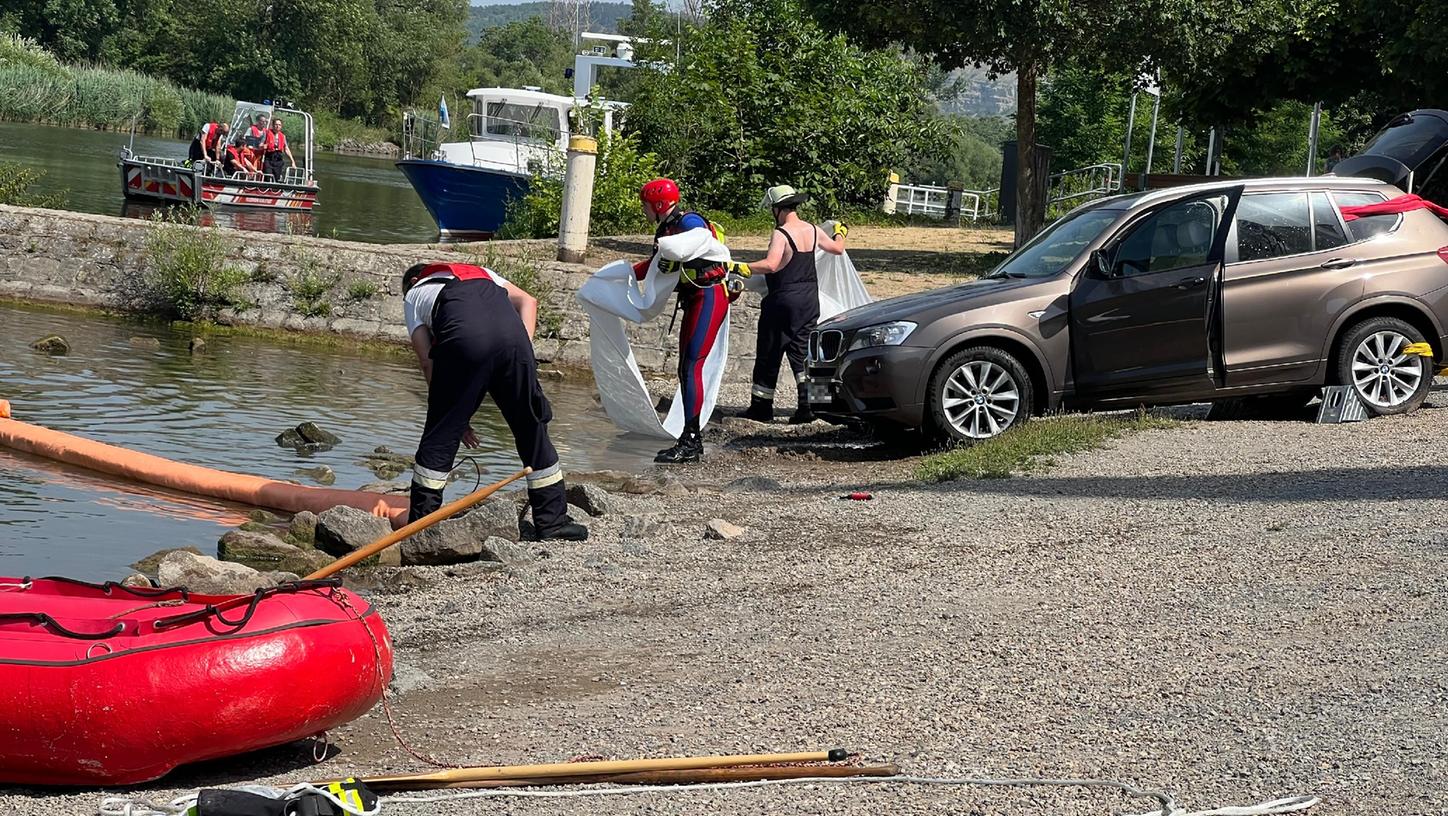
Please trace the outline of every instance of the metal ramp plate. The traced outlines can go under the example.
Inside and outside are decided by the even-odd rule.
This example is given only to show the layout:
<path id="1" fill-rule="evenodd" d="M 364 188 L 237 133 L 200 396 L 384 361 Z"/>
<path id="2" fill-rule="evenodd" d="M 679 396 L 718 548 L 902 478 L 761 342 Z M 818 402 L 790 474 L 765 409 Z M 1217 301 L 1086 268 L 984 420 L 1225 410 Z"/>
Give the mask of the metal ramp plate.
<path id="1" fill-rule="evenodd" d="M 1367 420 L 1367 412 L 1352 386 L 1338 386 L 1323 387 L 1321 397 L 1321 403 L 1316 421 L 1319 424 L 1334 424 Z"/>

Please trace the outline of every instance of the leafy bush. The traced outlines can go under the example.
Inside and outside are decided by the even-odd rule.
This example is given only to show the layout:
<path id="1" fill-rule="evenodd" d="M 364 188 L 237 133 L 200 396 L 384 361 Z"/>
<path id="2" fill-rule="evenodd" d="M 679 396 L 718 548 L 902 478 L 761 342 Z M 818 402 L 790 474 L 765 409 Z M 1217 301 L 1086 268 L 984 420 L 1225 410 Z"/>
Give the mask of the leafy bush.
<path id="1" fill-rule="evenodd" d="M 363 280 L 365 281 L 355 281 L 350 284 L 347 291 L 347 298 L 349 301 L 358 302 L 369 300 L 377 296 L 380 290 L 375 282 Z"/>
<path id="2" fill-rule="evenodd" d="M 159 211 L 152 216 L 152 227 L 146 239 L 147 258 L 138 294 L 143 306 L 162 314 L 192 321 L 211 320 L 219 310 L 235 304 L 238 289 L 249 279 L 245 272 L 227 263 L 230 246 L 216 229 L 197 225 L 198 211 L 192 207 L 169 212 Z"/>
<path id="3" fill-rule="evenodd" d="M 642 212 L 638 196 L 639 187 L 658 175 L 655 155 L 640 151 L 638 136 L 616 134 L 600 137 L 590 217 L 589 232 L 594 235 L 634 234 L 653 231 Z M 559 232 L 564 178 L 564 158 L 560 156 L 553 159 L 532 178 L 528 191 L 522 198 L 510 202 L 507 221 L 500 233 L 505 238 L 540 238 L 557 236 Z"/>
<path id="4" fill-rule="evenodd" d="M 0 162 L 0 204 L 31 207 L 40 207 L 56 209 L 63 207 L 67 198 L 64 193 L 46 194 L 37 193 L 32 189 L 35 184 L 43 179 L 46 174 L 42 171 L 32 170 L 15 164 Z"/>

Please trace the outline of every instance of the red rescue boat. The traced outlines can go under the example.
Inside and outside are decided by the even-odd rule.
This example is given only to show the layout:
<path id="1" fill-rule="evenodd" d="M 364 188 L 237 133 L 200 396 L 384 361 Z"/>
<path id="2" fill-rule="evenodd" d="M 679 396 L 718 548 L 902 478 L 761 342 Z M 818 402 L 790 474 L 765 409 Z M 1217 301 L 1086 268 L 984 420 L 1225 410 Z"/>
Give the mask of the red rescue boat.
<path id="1" fill-rule="evenodd" d="M 303 581 L 262 590 L 251 596 L 205 596 L 178 589 L 127 588 L 113 583 L 93 584 L 61 578 L 0 579 L 0 783 L 40 785 L 129 785 L 157 779 L 179 765 L 237 754 L 302 739 L 356 719 L 376 704 L 392 674 L 390 635 L 378 613 L 366 602 L 342 589 L 337 581 Z"/>

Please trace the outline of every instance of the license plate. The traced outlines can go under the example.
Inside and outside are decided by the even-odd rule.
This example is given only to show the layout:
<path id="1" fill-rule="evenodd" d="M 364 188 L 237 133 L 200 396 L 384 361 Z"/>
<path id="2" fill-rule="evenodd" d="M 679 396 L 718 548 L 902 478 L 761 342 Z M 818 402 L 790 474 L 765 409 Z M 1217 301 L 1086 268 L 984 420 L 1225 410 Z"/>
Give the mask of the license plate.
<path id="1" fill-rule="evenodd" d="M 807 384 L 808 401 L 813 404 L 817 404 L 821 403 L 826 404 L 833 402 L 834 397 L 833 388 L 833 383 L 826 381 L 822 382 L 812 381 Z"/>

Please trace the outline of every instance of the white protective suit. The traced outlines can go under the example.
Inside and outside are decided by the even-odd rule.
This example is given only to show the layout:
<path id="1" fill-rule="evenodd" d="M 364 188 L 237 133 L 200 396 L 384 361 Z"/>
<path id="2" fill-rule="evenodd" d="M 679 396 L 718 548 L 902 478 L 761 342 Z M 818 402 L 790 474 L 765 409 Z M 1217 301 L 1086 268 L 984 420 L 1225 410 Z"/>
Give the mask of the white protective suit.
<path id="1" fill-rule="evenodd" d="M 659 271 L 658 260 L 691 260 L 699 258 L 722 262 L 731 260 L 728 249 L 704 230 L 692 230 L 658 239 L 658 251 L 642 281 L 635 279 L 631 263 L 619 260 L 600 269 L 580 289 L 576 296 L 590 317 L 590 353 L 595 379 L 605 411 L 622 430 L 665 439 L 676 439 L 682 432 L 684 420 L 681 389 L 676 390 L 668 416 L 660 422 L 627 337 L 624 321 L 643 324 L 661 315 L 670 305 L 680 275 Z M 872 301 L 847 255 L 834 255 L 817 248 L 815 256 L 819 288 L 821 321 Z M 726 317 L 710 354 L 706 357 L 704 372 L 705 396 L 699 424 L 703 428 L 714 410 L 727 362 L 731 318 Z M 759 292 L 766 290 L 764 275 L 750 278 L 746 288 Z"/>

